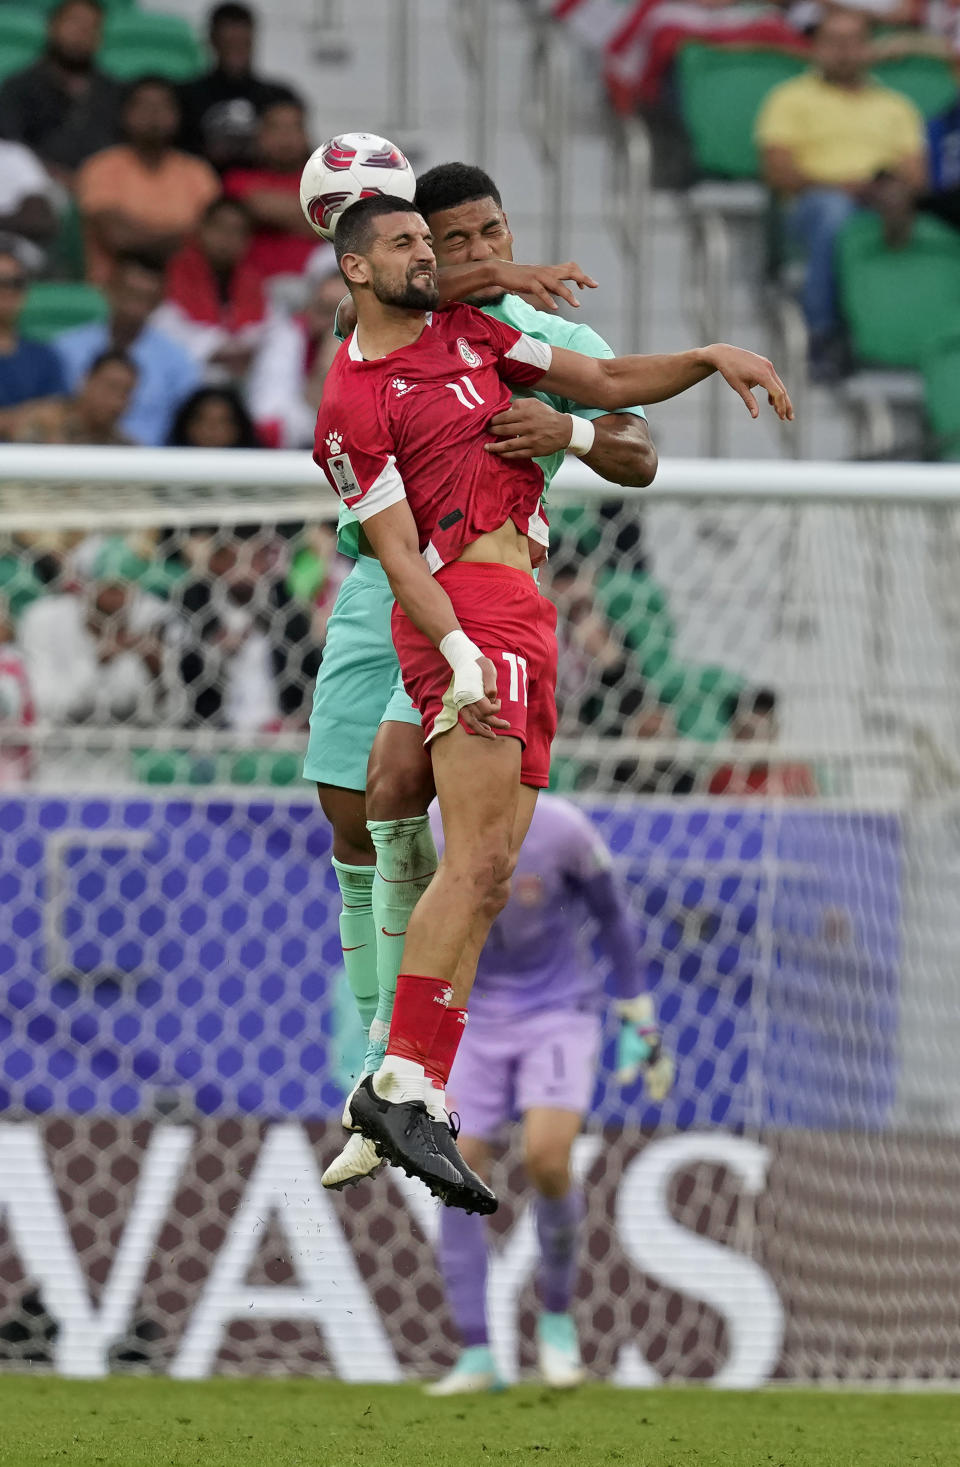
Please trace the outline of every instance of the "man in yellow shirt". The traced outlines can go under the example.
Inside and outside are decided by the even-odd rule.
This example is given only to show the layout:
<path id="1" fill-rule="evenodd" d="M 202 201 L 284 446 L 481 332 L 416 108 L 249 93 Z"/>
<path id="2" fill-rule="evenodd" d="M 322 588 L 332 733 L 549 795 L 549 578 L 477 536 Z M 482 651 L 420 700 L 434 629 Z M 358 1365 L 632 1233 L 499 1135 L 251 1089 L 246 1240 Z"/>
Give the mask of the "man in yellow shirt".
<path id="1" fill-rule="evenodd" d="M 811 364 L 814 372 L 827 372 L 839 332 L 834 273 L 834 244 L 840 228 L 859 206 L 885 207 L 891 199 L 917 196 L 926 184 L 926 145 L 923 118 L 908 98 L 873 81 L 869 75 L 869 24 L 862 13 L 837 10 L 829 11 L 816 32 L 813 70 L 774 88 L 763 105 L 755 128 L 767 182 L 788 204 L 788 227 L 804 244 L 808 258 L 803 303 L 811 338 Z"/>

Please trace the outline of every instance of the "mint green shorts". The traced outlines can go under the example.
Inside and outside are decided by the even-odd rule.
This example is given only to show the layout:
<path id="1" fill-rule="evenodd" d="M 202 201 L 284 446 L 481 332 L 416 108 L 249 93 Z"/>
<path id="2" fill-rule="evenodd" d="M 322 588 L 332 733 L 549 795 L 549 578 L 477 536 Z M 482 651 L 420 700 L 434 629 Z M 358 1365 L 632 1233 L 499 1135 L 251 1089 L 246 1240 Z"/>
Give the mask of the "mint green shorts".
<path id="1" fill-rule="evenodd" d="M 315 689 L 303 775 L 308 781 L 364 791 L 368 758 L 379 723 L 388 719 L 418 725 L 421 717 L 404 690 L 391 634 L 392 591 L 379 561 L 362 555 L 343 583 L 328 622 L 326 643 Z"/>

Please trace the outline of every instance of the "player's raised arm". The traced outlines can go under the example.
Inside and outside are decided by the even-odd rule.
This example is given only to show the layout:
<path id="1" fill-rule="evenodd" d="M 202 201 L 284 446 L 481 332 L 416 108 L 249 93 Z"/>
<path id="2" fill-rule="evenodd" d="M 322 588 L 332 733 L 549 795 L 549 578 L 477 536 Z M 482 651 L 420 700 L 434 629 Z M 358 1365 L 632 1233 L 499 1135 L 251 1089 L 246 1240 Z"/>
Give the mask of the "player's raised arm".
<path id="1" fill-rule="evenodd" d="M 721 343 L 680 353 L 656 355 L 634 355 L 604 359 L 590 358 L 562 348 L 552 348 L 550 366 L 535 384 L 543 390 L 611 411 L 640 402 L 647 404 L 668 400 L 718 371 L 744 401 L 753 418 L 760 413 L 753 389 L 760 386 L 781 420 L 792 420 L 794 415 L 788 392 L 770 361 L 748 350 Z"/>
<path id="2" fill-rule="evenodd" d="M 571 282 L 581 289 L 597 287 L 597 282 L 576 263 L 571 261 L 555 265 L 530 265 L 497 258 L 441 266 L 438 276 L 441 305 L 468 300 L 485 290 L 494 288 L 524 297 L 542 310 L 557 311 L 556 298 L 561 300 L 578 309 L 580 302 L 566 282 Z"/>
<path id="3" fill-rule="evenodd" d="M 494 739 L 494 728 L 508 728 L 506 721 L 497 717 L 500 707 L 495 666 L 463 632 L 448 595 L 428 569 L 419 549 L 416 525 L 407 502 L 402 500 L 362 520 L 364 531 L 387 576 L 398 604 L 418 629 L 424 633 L 447 660 L 453 673 L 452 701 L 466 724 L 476 733 Z"/>
<path id="4" fill-rule="evenodd" d="M 439 306 L 443 307 L 469 299 L 489 289 L 498 289 L 522 296 L 539 308 L 556 312 L 558 299 L 578 309 L 580 302 L 566 282 L 571 282 L 580 288 L 596 288 L 597 282 L 574 262 L 552 265 L 529 265 L 493 258 L 441 267 L 438 272 Z M 335 333 L 341 341 L 355 328 L 357 318 L 356 310 L 348 294 L 339 304 L 335 321 Z"/>

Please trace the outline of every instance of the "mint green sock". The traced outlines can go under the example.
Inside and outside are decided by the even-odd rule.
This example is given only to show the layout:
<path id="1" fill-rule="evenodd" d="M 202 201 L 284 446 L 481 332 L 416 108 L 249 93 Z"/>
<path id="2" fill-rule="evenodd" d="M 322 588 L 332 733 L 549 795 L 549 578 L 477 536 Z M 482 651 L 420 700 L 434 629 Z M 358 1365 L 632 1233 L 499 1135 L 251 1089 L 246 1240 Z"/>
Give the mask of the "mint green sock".
<path id="1" fill-rule="evenodd" d="M 372 899 L 376 941 L 379 996 L 376 1012 L 377 1030 L 381 1024 L 388 1028 L 391 1020 L 398 976 L 401 969 L 405 934 L 411 913 L 435 873 L 438 858 L 427 815 L 392 821 L 367 821 L 367 827 L 377 853 L 377 860 Z"/>
<path id="2" fill-rule="evenodd" d="M 372 902 L 374 867 L 349 865 L 332 858 L 332 864 L 339 885 L 343 906 L 339 920 L 344 967 L 365 1033 L 369 1032 L 370 1025 L 376 1013 L 378 997 L 377 949 Z"/>

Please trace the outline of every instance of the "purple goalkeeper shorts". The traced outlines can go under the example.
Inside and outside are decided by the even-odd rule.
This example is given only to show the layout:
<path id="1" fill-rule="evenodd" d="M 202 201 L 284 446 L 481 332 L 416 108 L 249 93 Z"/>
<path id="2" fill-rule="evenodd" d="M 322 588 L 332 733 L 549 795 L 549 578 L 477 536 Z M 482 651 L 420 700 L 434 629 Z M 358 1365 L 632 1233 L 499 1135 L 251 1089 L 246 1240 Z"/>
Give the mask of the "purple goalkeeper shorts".
<path id="1" fill-rule="evenodd" d="M 593 1094 L 601 1037 L 601 1016 L 591 1012 L 554 1011 L 512 1019 L 488 1020 L 469 1018 L 447 1085 L 447 1105 L 459 1113 L 462 1133 L 481 1139 L 488 1139 L 503 1123 L 539 1106 L 585 1114 Z"/>

